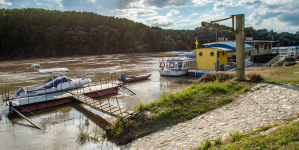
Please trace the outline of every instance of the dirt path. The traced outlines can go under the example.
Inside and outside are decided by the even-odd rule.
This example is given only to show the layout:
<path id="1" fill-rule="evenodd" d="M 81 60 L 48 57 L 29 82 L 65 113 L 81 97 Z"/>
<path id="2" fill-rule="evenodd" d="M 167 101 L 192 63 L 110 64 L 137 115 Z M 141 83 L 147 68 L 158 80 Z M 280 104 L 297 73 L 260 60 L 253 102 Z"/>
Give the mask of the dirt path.
<path id="1" fill-rule="evenodd" d="M 235 131 L 246 132 L 257 129 L 265 125 L 272 124 L 282 119 L 286 119 L 299 113 L 299 88 L 298 88 L 263 83 L 257 85 L 252 89 L 253 91 L 241 96 L 234 102 L 230 104 L 199 116 L 193 119 L 168 128 L 164 130 L 138 139 L 124 146 L 120 147 L 122 149 L 188 149 L 198 147 L 207 139 L 215 139 L 219 137 L 225 138 L 231 133 Z"/>

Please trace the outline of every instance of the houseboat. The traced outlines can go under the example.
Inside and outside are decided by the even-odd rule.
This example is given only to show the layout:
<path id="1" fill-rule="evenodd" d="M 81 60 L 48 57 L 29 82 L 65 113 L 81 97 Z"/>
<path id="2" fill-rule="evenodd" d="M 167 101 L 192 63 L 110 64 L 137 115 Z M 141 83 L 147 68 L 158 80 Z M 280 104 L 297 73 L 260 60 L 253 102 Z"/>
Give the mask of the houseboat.
<path id="1" fill-rule="evenodd" d="M 205 74 L 206 73 L 216 72 L 227 71 L 235 71 L 235 65 L 234 58 L 231 62 L 227 55 L 230 53 L 236 53 L 236 44 L 216 43 L 218 44 L 213 44 L 209 45 L 204 48 L 202 48 L 193 50 L 191 51 L 195 53 L 196 66 L 194 67 L 190 67 L 188 70 L 188 75 L 192 75 L 201 76 Z M 245 67 L 249 67 L 253 66 L 253 62 L 250 59 L 250 57 L 246 57 L 245 60 Z M 246 54 L 248 52 L 257 50 L 257 49 L 247 44 L 245 44 L 245 50 Z"/>

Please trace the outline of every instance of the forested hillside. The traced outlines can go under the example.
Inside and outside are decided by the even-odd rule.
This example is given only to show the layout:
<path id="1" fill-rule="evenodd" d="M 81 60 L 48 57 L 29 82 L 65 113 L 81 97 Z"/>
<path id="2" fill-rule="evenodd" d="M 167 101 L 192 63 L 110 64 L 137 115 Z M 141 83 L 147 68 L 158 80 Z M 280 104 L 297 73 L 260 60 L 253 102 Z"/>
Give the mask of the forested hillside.
<path id="1" fill-rule="evenodd" d="M 89 12 L 62 11 L 30 8 L 24 9 L 0 9 L 0 58 L 18 58 L 41 57 L 66 56 L 79 55 L 90 55 L 120 53 L 147 52 L 156 52 L 178 50 L 187 50 L 187 46 L 195 49 L 195 37 L 197 37 L 199 44 L 216 41 L 216 31 L 218 37 L 225 37 L 231 40 L 235 40 L 235 34 L 227 31 L 223 31 L 199 27 L 194 30 L 164 30 L 158 27 L 149 27 L 141 23 L 134 22 L 124 18 L 120 18 L 104 16 Z M 278 33 L 264 29 L 260 30 L 256 30 L 249 26 L 246 30 L 246 36 L 251 36 L 255 39 L 266 40 L 279 40 L 282 46 L 299 45 L 299 31 L 295 34 L 285 32 Z"/>

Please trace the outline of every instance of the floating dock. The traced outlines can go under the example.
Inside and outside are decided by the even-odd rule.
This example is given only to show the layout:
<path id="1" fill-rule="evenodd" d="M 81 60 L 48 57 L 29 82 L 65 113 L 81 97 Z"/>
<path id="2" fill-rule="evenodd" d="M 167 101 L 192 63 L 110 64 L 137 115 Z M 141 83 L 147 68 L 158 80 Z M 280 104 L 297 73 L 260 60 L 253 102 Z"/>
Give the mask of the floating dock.
<path id="1" fill-rule="evenodd" d="M 25 97 L 17 99 L 13 99 L 8 102 L 10 102 L 10 106 L 20 112 L 25 112 L 44 108 L 67 103 L 71 102 L 73 100 L 77 100 L 105 113 L 109 114 L 113 116 L 118 116 L 124 119 L 127 119 L 136 115 L 136 113 L 130 110 L 123 109 L 118 106 L 113 106 L 108 103 L 93 99 L 93 98 L 97 97 L 101 97 L 107 95 L 117 93 L 121 86 L 120 84 L 116 83 L 111 83 L 107 82 L 109 83 L 103 84 L 93 85 L 81 87 L 76 89 L 72 89 L 67 91 L 58 91 L 54 93 L 47 93 L 43 95 Z"/>

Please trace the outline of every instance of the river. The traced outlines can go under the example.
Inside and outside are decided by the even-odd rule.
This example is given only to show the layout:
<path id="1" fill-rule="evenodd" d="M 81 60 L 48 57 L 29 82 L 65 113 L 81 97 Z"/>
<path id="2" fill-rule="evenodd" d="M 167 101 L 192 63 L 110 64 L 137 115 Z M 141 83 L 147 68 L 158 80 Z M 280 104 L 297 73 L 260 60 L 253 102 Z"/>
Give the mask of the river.
<path id="1" fill-rule="evenodd" d="M 85 72 L 87 77 L 91 79 L 92 83 L 99 84 L 100 82 L 113 79 L 120 77 L 121 73 L 125 73 L 127 76 L 148 73 L 152 74 L 149 80 L 133 83 L 125 84 L 128 88 L 137 94 L 133 95 L 128 91 L 122 88 L 116 95 L 112 95 L 107 98 L 103 98 L 102 101 L 109 99 L 113 105 L 117 105 L 116 96 L 121 107 L 132 110 L 140 103 L 149 103 L 154 101 L 165 95 L 179 91 L 187 87 L 199 78 L 193 76 L 173 77 L 161 77 L 159 74 L 159 62 L 162 58 L 153 53 L 146 53 L 144 54 L 122 54 L 91 56 L 78 57 L 80 56 L 57 58 L 33 59 L 5 61 L 0 62 L 0 84 L 4 87 L 10 90 L 10 97 L 12 97 L 15 91 L 21 87 L 37 84 L 45 81 L 46 77 L 35 72 L 30 66 L 34 63 L 40 64 L 42 69 L 55 68 L 69 68 L 70 71 L 64 75 L 73 78 L 80 78 L 81 72 Z M 75 102 L 45 109 L 24 113 L 24 115 L 43 128 L 44 132 L 33 127 L 25 120 L 15 115 L 9 115 L 8 105 L 2 104 L 2 97 L 1 95 L 0 108 L 0 141 L 1 149 L 118 149 L 116 145 L 101 138 L 103 132 L 103 128 L 116 119 L 109 115 L 96 110 L 86 105 Z M 94 142 L 81 143 L 77 140 L 80 129 L 89 132 L 91 136 L 99 136 L 99 142 L 93 143 Z"/>

